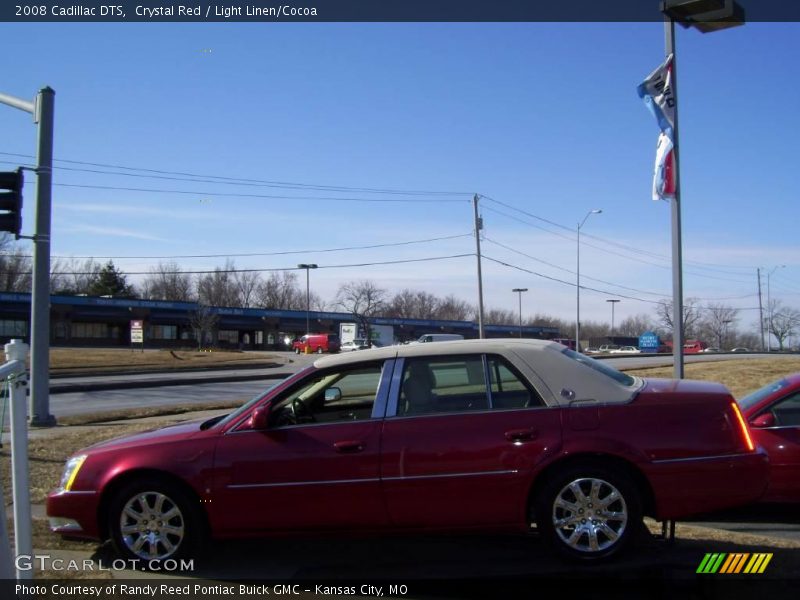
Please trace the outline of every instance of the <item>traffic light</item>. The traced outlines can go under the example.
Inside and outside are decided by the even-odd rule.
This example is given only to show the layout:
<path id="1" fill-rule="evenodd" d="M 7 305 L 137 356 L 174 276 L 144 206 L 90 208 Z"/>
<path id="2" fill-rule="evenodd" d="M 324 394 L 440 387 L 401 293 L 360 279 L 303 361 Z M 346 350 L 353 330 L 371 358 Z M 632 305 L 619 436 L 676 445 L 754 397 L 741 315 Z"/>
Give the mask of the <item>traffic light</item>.
<path id="1" fill-rule="evenodd" d="M 23 202 L 22 191 L 24 180 L 22 168 L 12 172 L 0 172 L 0 231 L 6 231 L 14 234 L 18 240 L 20 234 L 22 222 L 22 206 Z"/>

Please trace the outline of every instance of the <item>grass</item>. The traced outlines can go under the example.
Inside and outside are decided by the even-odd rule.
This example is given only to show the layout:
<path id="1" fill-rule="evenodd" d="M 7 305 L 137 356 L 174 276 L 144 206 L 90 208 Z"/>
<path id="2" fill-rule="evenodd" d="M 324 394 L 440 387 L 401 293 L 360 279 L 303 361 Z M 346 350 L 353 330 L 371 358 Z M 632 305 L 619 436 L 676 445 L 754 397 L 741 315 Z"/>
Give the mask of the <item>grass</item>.
<path id="1" fill-rule="evenodd" d="M 791 373 L 800 371 L 800 357 L 781 357 L 776 359 L 726 360 L 722 361 L 685 364 L 685 378 L 721 382 L 729 388 L 735 397 L 739 398 L 766 385 L 771 382 Z M 672 377 L 673 367 L 626 369 L 627 373 L 646 378 Z"/>
<path id="2" fill-rule="evenodd" d="M 250 365 L 266 367 L 283 364 L 282 360 L 273 353 L 259 352 L 180 350 L 149 350 L 144 352 L 121 348 L 104 348 L 100 349 L 84 348 L 50 348 L 50 375 L 101 374 L 107 372 L 116 372 L 167 371 L 207 367 L 228 366 L 232 367 Z"/>

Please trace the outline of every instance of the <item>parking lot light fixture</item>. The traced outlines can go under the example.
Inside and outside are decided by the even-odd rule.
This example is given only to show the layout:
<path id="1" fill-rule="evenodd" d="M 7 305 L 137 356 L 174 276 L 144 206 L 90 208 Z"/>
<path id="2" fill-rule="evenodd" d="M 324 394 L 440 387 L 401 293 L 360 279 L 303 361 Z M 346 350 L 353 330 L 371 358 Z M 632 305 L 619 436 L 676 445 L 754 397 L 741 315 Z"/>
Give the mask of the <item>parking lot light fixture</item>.
<path id="1" fill-rule="evenodd" d="M 580 353 L 580 232 L 587 219 L 593 214 L 598 214 L 602 213 L 602 209 L 593 209 L 588 212 L 583 219 L 577 226 L 577 271 L 576 294 L 576 318 L 575 341 L 575 351 Z"/>
<path id="2" fill-rule="evenodd" d="M 519 301 L 519 337 L 522 338 L 522 300 L 521 302 L 522 293 L 528 291 L 528 288 L 513 288 L 512 292 L 518 293 Z"/>
<path id="3" fill-rule="evenodd" d="M 309 317 L 310 309 L 310 280 L 309 273 L 311 269 L 317 269 L 319 265 L 311 263 L 311 264 L 302 263 L 297 265 L 297 269 L 305 269 L 306 271 L 307 286 L 306 301 L 306 335 L 310 334 L 310 321 Z"/>

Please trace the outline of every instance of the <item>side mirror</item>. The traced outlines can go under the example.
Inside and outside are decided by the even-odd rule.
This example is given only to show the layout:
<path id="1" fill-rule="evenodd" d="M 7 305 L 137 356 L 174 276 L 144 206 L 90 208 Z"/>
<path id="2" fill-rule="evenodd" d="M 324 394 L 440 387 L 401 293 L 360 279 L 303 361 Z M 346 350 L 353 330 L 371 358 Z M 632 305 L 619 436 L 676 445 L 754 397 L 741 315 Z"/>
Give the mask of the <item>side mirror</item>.
<path id="1" fill-rule="evenodd" d="M 334 402 L 341 400 L 342 396 L 341 390 L 337 387 L 333 387 L 325 390 L 324 399 L 325 403 L 329 403 Z"/>
<path id="2" fill-rule="evenodd" d="M 251 414 L 250 423 L 253 430 L 266 430 L 268 427 L 271 408 L 269 403 L 262 405 L 255 408 Z"/>
<path id="3" fill-rule="evenodd" d="M 751 420 L 751 425 L 756 428 L 764 428 L 773 427 L 777 424 L 775 416 L 772 412 L 766 412 L 759 415 Z"/>

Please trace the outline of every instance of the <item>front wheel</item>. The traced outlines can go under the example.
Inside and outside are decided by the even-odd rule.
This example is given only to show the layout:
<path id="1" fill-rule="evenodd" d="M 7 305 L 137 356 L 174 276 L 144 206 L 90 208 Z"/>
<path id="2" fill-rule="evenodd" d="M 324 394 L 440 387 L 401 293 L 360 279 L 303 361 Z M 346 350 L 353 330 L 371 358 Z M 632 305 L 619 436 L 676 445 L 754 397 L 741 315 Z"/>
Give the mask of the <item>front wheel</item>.
<path id="1" fill-rule="evenodd" d="M 134 482 L 122 488 L 111 501 L 108 517 L 109 530 L 113 546 L 120 556 L 145 562 L 145 566 L 151 562 L 192 555 L 203 537 L 202 521 L 195 503 L 177 486 L 169 482 L 155 479 Z"/>
<path id="2" fill-rule="evenodd" d="M 614 469 L 600 466 L 576 466 L 556 475 L 548 481 L 536 499 L 535 511 L 538 529 L 555 549 L 566 556 L 583 560 L 596 560 L 610 556 L 622 550 L 642 527 L 642 511 L 639 491 L 628 476 Z"/>

